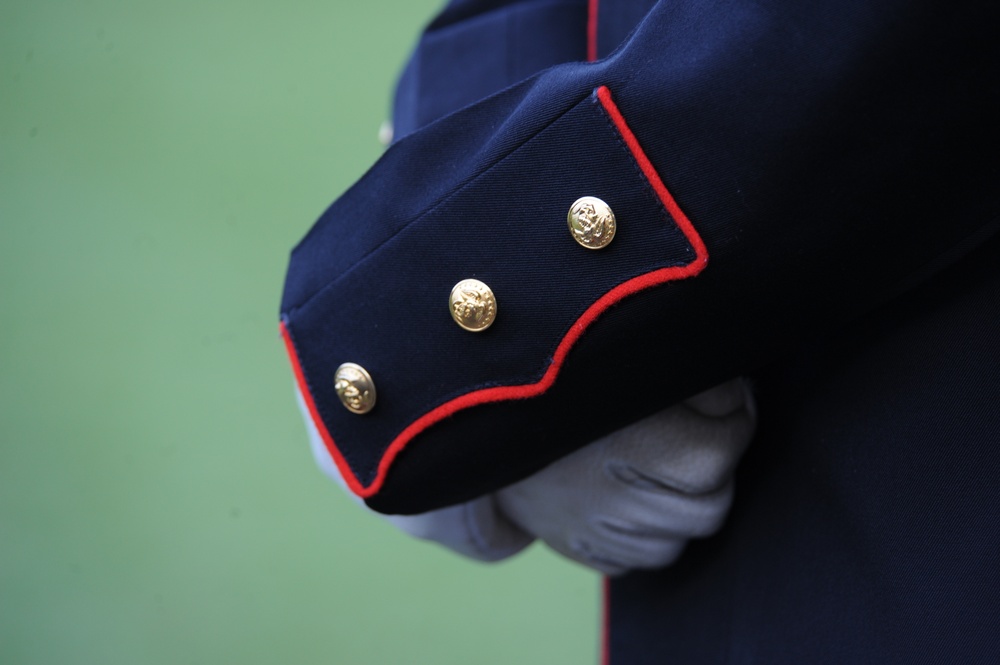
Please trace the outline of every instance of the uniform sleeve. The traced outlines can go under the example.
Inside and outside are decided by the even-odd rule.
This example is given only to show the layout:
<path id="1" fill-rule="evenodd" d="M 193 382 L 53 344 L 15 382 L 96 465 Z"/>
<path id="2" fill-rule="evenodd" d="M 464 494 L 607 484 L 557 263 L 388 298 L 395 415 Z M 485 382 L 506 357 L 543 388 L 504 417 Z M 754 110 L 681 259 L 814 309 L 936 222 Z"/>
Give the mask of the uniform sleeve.
<path id="1" fill-rule="evenodd" d="M 996 9 L 978 2 L 698 2 L 658 3 L 614 54 L 599 61 L 560 64 L 408 133 L 358 183 L 328 209 L 292 254 L 281 309 L 281 328 L 300 390 L 327 450 L 351 489 L 377 511 L 415 514 L 468 500 L 519 480 L 581 446 L 669 404 L 769 362 L 801 339 L 835 330 L 961 255 L 995 231 L 998 203 L 996 116 L 1000 118 Z M 614 214 L 583 214 L 583 245 L 615 228 L 613 238 L 598 249 L 581 245 L 567 224 L 567 212 L 583 197 L 595 197 Z M 457 325 L 455 307 L 473 317 L 477 333 Z"/>

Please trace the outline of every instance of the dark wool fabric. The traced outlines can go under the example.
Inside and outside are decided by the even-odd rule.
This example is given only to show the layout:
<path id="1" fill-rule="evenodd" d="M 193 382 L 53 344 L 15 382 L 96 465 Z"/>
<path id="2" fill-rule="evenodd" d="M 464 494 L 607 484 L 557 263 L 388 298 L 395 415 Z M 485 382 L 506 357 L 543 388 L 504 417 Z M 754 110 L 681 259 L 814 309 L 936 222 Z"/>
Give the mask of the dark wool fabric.
<path id="1" fill-rule="evenodd" d="M 748 3 L 742 0 L 656 4 L 610 55 L 595 63 L 580 62 L 567 37 L 552 40 L 544 58 L 569 60 L 477 102 L 456 92 L 452 103 L 473 102 L 442 118 L 435 94 L 411 97 L 408 109 L 423 125 L 397 141 L 361 181 L 331 207 L 293 253 L 281 310 L 320 415 L 357 482 L 367 486 L 392 441 L 425 412 L 484 386 L 520 384 L 544 373 L 553 351 L 583 308 L 638 272 L 683 262 L 686 248 L 592 99 L 595 88 L 606 85 L 654 167 L 709 248 L 709 267 L 695 279 L 669 283 L 627 298 L 604 314 L 573 349 L 556 384 L 542 398 L 475 407 L 421 431 L 396 460 L 369 506 L 388 512 L 422 512 L 499 488 L 607 432 L 716 382 L 763 365 L 804 335 L 848 322 L 989 230 L 997 209 L 996 138 L 998 56 L 992 4 L 913 2 Z M 497 32 L 534 30 L 538 41 L 580 26 L 550 21 L 551 3 L 462 3 L 424 37 L 414 59 L 436 49 L 443 30 L 455 35 L 455 57 L 440 59 L 436 79 L 459 83 L 482 71 L 483 53 L 457 35 L 491 22 Z M 621 241 L 598 253 L 577 248 L 565 232 L 565 209 L 581 195 L 603 195 L 619 207 Z M 500 303 L 497 324 L 483 335 L 466 334 L 450 322 L 445 303 L 452 284 L 473 276 L 491 283 Z M 332 393 L 332 371 L 347 360 L 369 368 L 383 397 L 374 412 L 361 419 L 343 410 Z M 409 68 L 400 89 L 424 90 L 430 71 Z M 609 408 L 580 410 L 616 390 L 628 391 Z M 602 17 L 616 2 L 600 2 Z"/>
<path id="2" fill-rule="evenodd" d="M 652 166 L 708 248 L 708 266 L 697 276 L 656 286 L 615 302 L 578 338 L 551 388 L 538 397 L 473 406 L 420 430 L 392 462 L 368 505 L 386 513 L 420 513 L 492 492 L 615 429 L 731 377 L 754 375 L 760 401 L 760 431 L 740 469 L 733 514 L 720 536 L 692 544 L 675 568 L 631 575 L 611 583 L 611 663 L 996 663 L 999 633 L 1000 297 L 996 232 L 1000 224 L 1000 44 L 996 3 L 975 0 L 765 0 L 599 1 L 595 61 L 588 64 L 588 0 L 455 0 L 429 25 L 400 81 L 394 109 L 396 140 L 380 161 L 324 214 L 292 254 L 281 310 L 318 413 L 357 485 L 371 488 L 393 442 L 431 410 L 478 389 L 536 382 L 581 313 L 627 279 L 690 261 L 692 250 L 595 100 L 595 89 L 606 86 Z M 576 246 L 565 229 L 568 205 L 583 195 L 600 196 L 616 211 L 620 234 L 608 248 L 594 253 Z M 499 300 L 497 323 L 481 335 L 464 332 L 449 319 L 446 301 L 452 285 L 468 277 L 488 282 Z M 372 372 L 380 397 L 374 411 L 358 418 L 338 403 L 331 376 L 341 362 L 357 362 Z"/>
<path id="3" fill-rule="evenodd" d="M 777 663 L 928 663 L 997 663 L 1000 646 L 1000 242 L 994 241 L 948 273 L 846 329 L 805 344 L 756 375 L 761 427 L 738 473 L 736 500 L 724 531 L 710 540 L 693 543 L 677 565 L 663 571 L 631 574 L 610 584 L 611 665 Z"/>

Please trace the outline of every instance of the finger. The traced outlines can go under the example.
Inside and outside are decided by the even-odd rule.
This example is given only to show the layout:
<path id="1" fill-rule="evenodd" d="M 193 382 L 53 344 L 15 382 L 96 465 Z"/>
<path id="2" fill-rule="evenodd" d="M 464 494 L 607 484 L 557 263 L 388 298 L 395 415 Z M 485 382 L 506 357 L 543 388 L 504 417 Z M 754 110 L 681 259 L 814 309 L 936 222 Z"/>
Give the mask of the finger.
<path id="1" fill-rule="evenodd" d="M 652 491 L 663 488 L 694 495 L 715 492 L 728 481 L 740 457 L 752 438 L 755 422 L 747 411 L 741 410 L 721 418 L 707 418 L 679 404 L 611 435 L 603 442 L 606 471 L 636 487 L 646 487 Z"/>
<path id="2" fill-rule="evenodd" d="M 620 556 L 619 559 L 627 559 L 629 568 L 653 568 L 667 565 L 672 562 L 679 556 L 687 541 L 687 537 L 679 535 L 671 528 L 665 528 L 665 524 L 647 524 L 610 517 L 603 517 L 592 520 L 592 532 L 595 536 L 595 541 L 609 550 L 628 552 L 628 556 Z"/>
<path id="3" fill-rule="evenodd" d="M 564 556 L 587 567 L 609 576 L 618 576 L 628 571 L 630 567 L 626 562 L 608 554 L 597 552 L 589 542 L 582 540 L 575 540 L 570 542 L 566 548 L 561 548 L 555 543 L 549 543 L 550 547 Z"/>
<path id="4" fill-rule="evenodd" d="M 668 490 L 655 492 L 620 485 L 617 491 L 607 495 L 599 510 L 604 531 L 612 531 L 622 534 L 630 531 L 636 537 L 641 536 L 651 540 L 657 537 L 685 539 L 710 536 L 720 528 L 732 503 L 734 483 L 730 482 L 714 493 L 692 496 Z"/>
<path id="5" fill-rule="evenodd" d="M 698 394 L 683 401 L 685 405 L 703 415 L 711 417 L 718 417 L 728 415 L 744 407 L 748 395 L 743 378 L 736 378 Z"/>
<path id="6" fill-rule="evenodd" d="M 618 575 L 634 569 L 662 567 L 671 563 L 679 557 L 686 544 L 683 540 L 659 541 L 655 547 L 632 547 L 601 538 L 581 537 L 570 541 L 568 551 L 559 552 L 582 564 L 600 571 L 607 575 Z"/>

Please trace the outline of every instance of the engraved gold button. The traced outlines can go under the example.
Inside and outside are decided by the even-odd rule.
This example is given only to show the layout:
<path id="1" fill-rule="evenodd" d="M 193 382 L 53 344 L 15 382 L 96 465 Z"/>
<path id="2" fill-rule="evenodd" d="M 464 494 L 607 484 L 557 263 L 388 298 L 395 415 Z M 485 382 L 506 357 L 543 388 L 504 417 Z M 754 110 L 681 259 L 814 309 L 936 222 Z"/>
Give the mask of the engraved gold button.
<path id="1" fill-rule="evenodd" d="M 600 249 L 608 245 L 612 240 L 616 231 L 616 220 L 611 208 L 601 199 L 590 196 L 584 196 L 575 201 L 570 207 L 567 217 L 568 226 L 571 234 L 578 244 L 589 249 Z"/>
<path id="2" fill-rule="evenodd" d="M 459 326 L 468 331 L 477 332 L 487 329 L 495 321 L 497 310 L 497 302 L 491 289 L 483 282 L 473 279 L 467 279 L 459 282 L 452 289 L 449 301 L 449 307 L 452 317 Z"/>
<path id="3" fill-rule="evenodd" d="M 353 363 L 344 363 L 337 368 L 335 375 L 335 390 L 343 405 L 353 413 L 361 414 L 368 413 L 374 407 L 376 399 L 375 385 L 369 373 L 362 367 Z"/>

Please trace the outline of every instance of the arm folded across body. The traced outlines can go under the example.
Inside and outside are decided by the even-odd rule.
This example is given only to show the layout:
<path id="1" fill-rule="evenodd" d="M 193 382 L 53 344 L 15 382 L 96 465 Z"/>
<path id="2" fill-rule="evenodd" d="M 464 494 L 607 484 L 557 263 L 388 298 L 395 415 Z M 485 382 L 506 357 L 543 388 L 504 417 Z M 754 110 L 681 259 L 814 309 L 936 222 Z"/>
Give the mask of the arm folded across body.
<path id="1" fill-rule="evenodd" d="M 945 265 L 994 231 L 997 209 L 998 42 L 989 2 L 756 2 L 721 0 L 658 3 L 614 53 L 598 61 L 560 63 L 425 125 L 416 121 L 359 182 L 330 207 L 292 253 L 281 309 L 281 327 L 307 411 L 327 454 L 351 490 L 380 512 L 414 514 L 466 502 L 527 478 L 559 458 L 693 394 L 759 367 L 801 338 L 842 325 Z M 569 211 L 583 197 L 593 207 Z"/>

